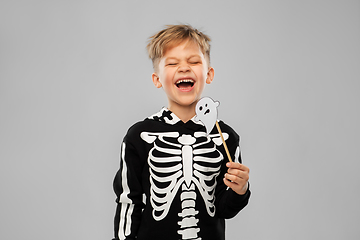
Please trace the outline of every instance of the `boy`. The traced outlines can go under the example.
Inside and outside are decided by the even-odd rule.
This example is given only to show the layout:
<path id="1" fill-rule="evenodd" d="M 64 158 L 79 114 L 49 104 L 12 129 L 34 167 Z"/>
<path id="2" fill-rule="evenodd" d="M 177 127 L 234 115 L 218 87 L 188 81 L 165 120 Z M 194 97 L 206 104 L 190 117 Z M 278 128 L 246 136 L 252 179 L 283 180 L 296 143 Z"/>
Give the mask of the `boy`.
<path id="1" fill-rule="evenodd" d="M 225 218 L 232 218 L 243 208 L 247 205 L 250 194 L 248 187 L 249 169 L 240 163 L 239 136 L 227 125 L 221 121 L 219 123 L 234 162 L 228 162 L 224 148 L 216 128 L 208 136 L 203 123 L 194 121 L 196 104 L 200 98 L 205 85 L 212 82 L 214 75 L 214 70 L 210 65 L 210 52 L 209 37 L 188 25 L 169 25 L 163 30 L 151 37 L 147 48 L 155 70 L 151 77 L 157 88 L 163 88 L 168 98 L 168 107 L 142 121 L 137 123 L 130 128 L 122 144 L 120 156 L 120 168 L 114 179 L 114 190 L 117 196 L 117 206 L 115 218 L 115 239 L 162 240 L 188 239 L 219 240 L 225 239 Z"/>

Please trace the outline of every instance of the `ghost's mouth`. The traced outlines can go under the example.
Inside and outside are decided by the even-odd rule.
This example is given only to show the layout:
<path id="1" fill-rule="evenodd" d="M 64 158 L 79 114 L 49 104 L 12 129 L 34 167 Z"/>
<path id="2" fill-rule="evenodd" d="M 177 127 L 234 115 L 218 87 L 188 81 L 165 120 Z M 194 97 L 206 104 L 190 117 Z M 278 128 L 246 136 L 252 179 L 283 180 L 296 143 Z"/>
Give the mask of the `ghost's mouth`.
<path id="1" fill-rule="evenodd" d="M 207 109 L 204 114 L 205 115 L 209 113 L 210 113 L 210 109 Z"/>
<path id="2" fill-rule="evenodd" d="M 189 89 L 193 87 L 195 82 L 193 81 L 195 80 L 189 79 L 180 79 L 182 80 L 178 80 L 175 84 L 178 88 L 183 89 Z"/>

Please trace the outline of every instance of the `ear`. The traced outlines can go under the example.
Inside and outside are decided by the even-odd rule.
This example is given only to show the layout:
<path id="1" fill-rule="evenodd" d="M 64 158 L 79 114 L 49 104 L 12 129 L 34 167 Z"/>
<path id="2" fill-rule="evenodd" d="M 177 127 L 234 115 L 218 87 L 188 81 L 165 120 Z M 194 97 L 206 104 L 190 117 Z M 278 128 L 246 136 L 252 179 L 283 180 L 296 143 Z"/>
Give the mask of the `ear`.
<path id="1" fill-rule="evenodd" d="M 213 81 L 214 75 L 214 69 L 211 67 L 210 66 L 207 74 L 207 76 L 206 83 L 209 84 Z"/>
<path id="2" fill-rule="evenodd" d="M 160 81 L 159 77 L 155 71 L 152 75 L 152 80 L 155 86 L 155 87 L 160 88 L 162 87 L 162 85 Z"/>

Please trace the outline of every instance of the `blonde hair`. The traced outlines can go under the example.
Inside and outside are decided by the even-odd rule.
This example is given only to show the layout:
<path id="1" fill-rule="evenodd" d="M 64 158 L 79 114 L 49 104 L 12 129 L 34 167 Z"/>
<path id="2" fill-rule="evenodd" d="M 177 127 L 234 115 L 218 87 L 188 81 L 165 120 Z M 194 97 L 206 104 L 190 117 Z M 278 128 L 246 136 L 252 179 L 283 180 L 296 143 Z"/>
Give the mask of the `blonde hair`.
<path id="1" fill-rule="evenodd" d="M 210 37 L 189 25 L 179 24 L 181 25 L 166 25 L 166 28 L 160 31 L 154 35 L 150 37 L 147 46 L 149 57 L 152 61 L 154 69 L 156 70 L 160 59 L 161 59 L 167 50 L 187 40 L 192 41 L 199 45 L 200 50 L 204 54 L 209 66 L 210 64 L 210 46 L 209 42 L 211 41 Z"/>

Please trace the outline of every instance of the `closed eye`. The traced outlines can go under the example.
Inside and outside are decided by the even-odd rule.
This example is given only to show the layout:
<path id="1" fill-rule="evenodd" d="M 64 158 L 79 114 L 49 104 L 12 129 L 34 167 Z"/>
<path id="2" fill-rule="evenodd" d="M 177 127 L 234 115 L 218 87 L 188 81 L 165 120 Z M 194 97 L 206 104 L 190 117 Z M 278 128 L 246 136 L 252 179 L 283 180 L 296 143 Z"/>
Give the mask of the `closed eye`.
<path id="1" fill-rule="evenodd" d="M 198 56 L 190 56 L 192 57 L 188 58 L 188 63 L 194 65 L 203 63 L 202 62 L 202 61 L 200 57 Z"/>

